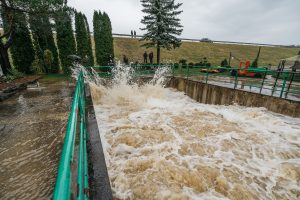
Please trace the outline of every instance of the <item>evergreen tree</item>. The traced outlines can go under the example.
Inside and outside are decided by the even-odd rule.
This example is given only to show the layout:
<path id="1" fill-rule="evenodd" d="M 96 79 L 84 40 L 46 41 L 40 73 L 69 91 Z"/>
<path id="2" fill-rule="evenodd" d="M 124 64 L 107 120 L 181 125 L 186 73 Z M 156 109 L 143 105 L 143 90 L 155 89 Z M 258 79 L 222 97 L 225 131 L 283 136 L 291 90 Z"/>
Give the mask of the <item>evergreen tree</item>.
<path id="1" fill-rule="evenodd" d="M 104 58 L 104 50 L 103 45 L 104 47 L 104 42 L 102 38 L 102 32 L 101 30 L 103 25 L 102 16 L 101 12 L 94 11 L 93 20 L 94 37 L 95 49 L 96 61 L 98 65 L 102 65 Z"/>
<path id="2" fill-rule="evenodd" d="M 105 51 L 104 60 L 104 64 L 107 65 L 111 63 L 113 61 L 114 57 L 114 48 L 113 44 L 112 29 L 111 22 L 109 17 L 104 11 L 103 16 L 103 38 L 105 42 L 104 45 L 105 45 L 104 49 Z"/>
<path id="3" fill-rule="evenodd" d="M 95 11 L 94 14 L 93 22 L 94 28 L 94 35 L 95 47 L 97 64 L 104 66 L 110 64 L 114 57 L 113 41 L 112 32 L 111 22 L 108 15 L 105 13 L 102 14 L 99 10 L 99 12 Z"/>
<path id="4" fill-rule="evenodd" d="M 16 29 L 18 22 L 22 23 L 25 19 L 24 14 L 28 14 L 33 15 L 37 18 L 54 12 L 59 9 L 63 4 L 62 0 L 53 0 L 49 1 L 41 0 L 0 0 L 0 7 L 1 11 L 0 12 L 7 22 L 6 27 L 6 31 L 2 34 L 0 34 L 0 52 L 1 64 L 4 74 L 8 74 L 11 67 L 8 54 L 8 50 L 15 41 L 16 37 Z M 29 52 L 23 53 L 28 55 L 31 51 L 29 46 L 28 51 Z"/>
<path id="5" fill-rule="evenodd" d="M 176 17 L 183 11 L 178 11 L 178 9 L 183 3 L 179 3 L 175 4 L 175 0 L 141 0 L 142 6 L 144 7 L 142 11 L 146 14 L 141 21 L 146 27 L 140 29 L 147 31 L 142 37 L 141 41 L 145 41 L 147 42 L 141 46 L 150 47 L 157 47 L 157 63 L 160 64 L 160 52 L 161 48 L 165 48 L 168 50 L 179 47 L 181 45 L 181 41 L 175 36 L 180 36 L 183 30 L 180 23 L 180 19 Z"/>
<path id="6" fill-rule="evenodd" d="M 87 29 L 88 37 L 88 54 L 91 59 L 89 65 L 94 65 L 94 59 L 92 46 L 91 33 L 89 27 L 89 25 L 87 19 L 85 15 L 83 15 L 85 23 L 86 29 Z"/>
<path id="7" fill-rule="evenodd" d="M 18 22 L 15 25 L 15 36 L 14 42 L 11 47 L 11 52 L 14 65 L 17 70 L 24 73 L 28 74 L 32 72 L 31 68 L 32 62 L 33 64 L 35 54 L 30 34 L 28 27 L 28 22 L 27 22 L 25 14 L 22 13 L 14 17 L 18 18 Z M 8 26 L 4 25 L 5 29 L 8 28 L 6 27 Z"/>
<path id="8" fill-rule="evenodd" d="M 70 68 L 72 64 L 72 61 L 67 56 L 76 54 L 75 40 L 72 27 L 72 22 L 70 14 L 67 11 L 63 10 L 58 12 L 57 13 L 55 19 L 56 25 L 57 39 L 57 43 L 59 51 L 59 55 L 64 73 L 66 74 L 70 74 Z"/>
<path id="9" fill-rule="evenodd" d="M 43 60 L 43 56 L 46 50 L 50 50 L 52 54 L 53 58 L 51 65 L 44 65 L 44 68 L 46 72 L 58 73 L 59 71 L 59 65 L 57 48 L 55 44 L 52 30 L 52 26 L 49 20 L 49 17 L 45 16 L 37 18 L 35 17 L 31 17 L 30 20 L 30 25 L 33 35 L 33 37 L 35 41 L 35 47 L 36 53 L 39 59 Z M 44 60 L 43 63 L 45 63 Z"/>
<path id="10" fill-rule="evenodd" d="M 77 55 L 81 57 L 84 65 L 93 65 L 93 57 L 91 53 L 91 46 L 89 34 L 87 25 L 84 15 L 81 13 L 76 13 L 75 16 L 75 23 L 76 33 L 77 51 Z"/>

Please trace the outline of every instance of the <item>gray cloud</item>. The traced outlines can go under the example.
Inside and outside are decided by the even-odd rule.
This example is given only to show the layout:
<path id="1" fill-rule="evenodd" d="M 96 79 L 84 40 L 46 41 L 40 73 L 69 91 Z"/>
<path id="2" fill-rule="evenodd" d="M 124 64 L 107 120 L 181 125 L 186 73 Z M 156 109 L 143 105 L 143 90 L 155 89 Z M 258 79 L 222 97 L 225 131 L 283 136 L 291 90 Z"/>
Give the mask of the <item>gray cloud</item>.
<path id="1" fill-rule="evenodd" d="M 176 2 L 182 2 L 183 6 L 181 7 L 184 12 L 180 16 L 184 29 L 182 37 L 193 38 L 200 38 L 207 37 L 216 40 L 222 40 L 265 43 L 282 44 L 300 44 L 300 0 L 209 0 L 180 0 Z M 69 5 L 85 13 L 89 20 L 91 26 L 92 20 L 93 10 L 99 10 L 107 12 L 111 19 L 114 33 L 129 33 L 131 29 L 135 29 L 140 33 L 139 29 L 143 25 L 139 23 L 143 15 L 141 11 L 141 6 L 139 0 L 69 0 Z"/>

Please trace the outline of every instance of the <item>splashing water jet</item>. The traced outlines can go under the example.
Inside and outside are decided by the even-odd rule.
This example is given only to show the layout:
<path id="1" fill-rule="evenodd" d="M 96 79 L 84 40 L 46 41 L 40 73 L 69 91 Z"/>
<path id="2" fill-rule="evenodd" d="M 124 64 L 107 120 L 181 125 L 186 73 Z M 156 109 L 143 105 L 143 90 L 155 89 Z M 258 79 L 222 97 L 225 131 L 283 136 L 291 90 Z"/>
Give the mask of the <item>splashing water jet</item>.
<path id="1" fill-rule="evenodd" d="M 135 73 L 133 69 L 128 66 L 117 65 L 112 71 L 113 75 L 112 85 L 104 87 L 102 78 L 85 76 L 90 85 L 107 166 L 115 199 L 298 199 L 300 192 L 300 119 L 272 113 L 263 108 L 253 108 L 236 106 L 209 105 L 198 103 L 181 93 L 164 87 L 171 69 L 163 67 L 157 70 L 152 80 L 140 86 L 133 81 Z M 91 76 L 97 76 L 96 72 Z"/>

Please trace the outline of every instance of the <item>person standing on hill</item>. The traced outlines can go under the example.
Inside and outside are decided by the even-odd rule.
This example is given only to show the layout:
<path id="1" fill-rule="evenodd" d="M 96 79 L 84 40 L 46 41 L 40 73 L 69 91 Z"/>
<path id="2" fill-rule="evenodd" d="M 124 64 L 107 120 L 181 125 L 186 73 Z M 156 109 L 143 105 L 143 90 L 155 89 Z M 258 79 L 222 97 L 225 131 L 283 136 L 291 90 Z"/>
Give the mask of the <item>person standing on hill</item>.
<path id="1" fill-rule="evenodd" d="M 136 31 L 134 29 L 134 38 L 136 38 Z"/>
<path id="2" fill-rule="evenodd" d="M 153 64 L 153 52 L 151 51 L 149 55 L 149 59 L 151 64 Z"/>
<path id="3" fill-rule="evenodd" d="M 128 65 L 129 63 L 129 61 L 126 55 L 123 55 L 123 61 L 125 65 Z"/>
<path id="4" fill-rule="evenodd" d="M 131 30 L 131 38 L 133 38 L 133 30 Z"/>
<path id="5" fill-rule="evenodd" d="M 144 60 L 144 64 L 148 63 L 147 62 L 148 55 L 146 51 L 145 51 L 143 55 Z"/>

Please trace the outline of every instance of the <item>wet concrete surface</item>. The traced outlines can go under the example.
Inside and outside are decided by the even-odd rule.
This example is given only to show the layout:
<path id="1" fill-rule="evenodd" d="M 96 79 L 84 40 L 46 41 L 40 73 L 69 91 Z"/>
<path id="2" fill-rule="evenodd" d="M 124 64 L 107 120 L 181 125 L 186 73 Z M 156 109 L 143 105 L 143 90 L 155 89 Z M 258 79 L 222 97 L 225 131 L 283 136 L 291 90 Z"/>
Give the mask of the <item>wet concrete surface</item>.
<path id="1" fill-rule="evenodd" d="M 70 108 L 72 101 L 72 96 L 74 89 L 74 84 L 62 79 L 40 79 L 40 88 L 31 88 L 18 93 L 6 100 L 0 103 L 0 195 L 0 199 L 51 199 L 53 190 L 55 183 L 58 164 L 62 146 Z"/>

